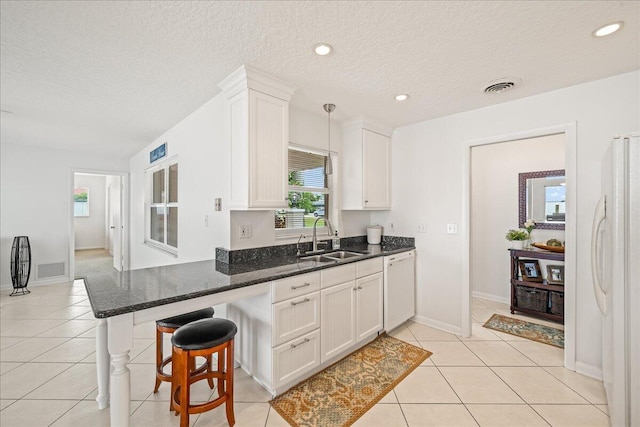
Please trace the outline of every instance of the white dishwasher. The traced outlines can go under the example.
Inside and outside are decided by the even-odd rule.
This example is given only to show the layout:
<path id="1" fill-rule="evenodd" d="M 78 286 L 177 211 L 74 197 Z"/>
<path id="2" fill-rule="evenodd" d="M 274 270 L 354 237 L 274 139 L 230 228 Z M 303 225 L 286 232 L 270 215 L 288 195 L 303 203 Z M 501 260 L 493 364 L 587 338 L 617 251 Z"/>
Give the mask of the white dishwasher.
<path id="1" fill-rule="evenodd" d="M 384 329 L 389 332 L 415 315 L 415 250 L 387 256 L 384 259 Z"/>

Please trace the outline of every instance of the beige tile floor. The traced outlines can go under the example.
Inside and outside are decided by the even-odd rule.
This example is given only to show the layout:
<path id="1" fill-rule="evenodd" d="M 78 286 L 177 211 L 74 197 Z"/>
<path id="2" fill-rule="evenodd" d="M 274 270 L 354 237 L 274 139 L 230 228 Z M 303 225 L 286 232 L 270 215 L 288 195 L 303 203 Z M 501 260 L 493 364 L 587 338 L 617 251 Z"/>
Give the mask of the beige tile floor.
<path id="1" fill-rule="evenodd" d="M 430 426 L 608 426 L 609 420 L 602 382 L 572 372 L 562 367 L 563 350 L 482 328 L 482 322 L 495 312 L 509 314 L 507 305 L 474 298 L 473 305 L 473 336 L 465 339 L 411 321 L 392 332 L 393 336 L 430 350 L 435 353 L 354 424 L 359 427 Z M 98 410 L 95 400 L 97 393 L 94 347 L 95 324 L 82 282 L 34 288 L 29 296 L 9 297 L 7 291 L 0 292 L 0 423 L 1 427 L 74 426 L 109 426 L 109 410 Z M 168 387 L 165 383 L 157 394 L 152 393 L 154 382 L 154 324 L 136 326 L 130 364 L 132 384 L 131 425 L 136 426 L 178 426 L 178 419 L 168 412 Z M 286 422 L 268 405 L 269 395 L 242 371 L 236 373 L 236 426 L 286 426 Z M 224 411 L 220 409 L 192 417 L 192 426 L 226 426 Z M 206 387 L 196 387 L 195 399 L 206 399 L 213 393 Z"/>

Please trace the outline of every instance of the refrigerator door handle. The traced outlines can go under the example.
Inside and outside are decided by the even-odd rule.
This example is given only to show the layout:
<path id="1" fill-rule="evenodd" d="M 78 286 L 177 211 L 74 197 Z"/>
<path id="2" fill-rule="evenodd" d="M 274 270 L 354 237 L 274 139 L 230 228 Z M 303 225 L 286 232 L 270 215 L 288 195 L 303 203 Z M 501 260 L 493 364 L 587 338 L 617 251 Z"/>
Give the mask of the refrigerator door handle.
<path id="1" fill-rule="evenodd" d="M 591 252 L 591 264 L 594 295 L 598 306 L 602 314 L 606 316 L 606 294 L 603 288 L 601 279 L 602 273 L 599 268 L 598 257 L 599 241 L 600 229 L 606 217 L 606 198 L 603 194 L 597 205 L 595 210 L 592 229 Z"/>

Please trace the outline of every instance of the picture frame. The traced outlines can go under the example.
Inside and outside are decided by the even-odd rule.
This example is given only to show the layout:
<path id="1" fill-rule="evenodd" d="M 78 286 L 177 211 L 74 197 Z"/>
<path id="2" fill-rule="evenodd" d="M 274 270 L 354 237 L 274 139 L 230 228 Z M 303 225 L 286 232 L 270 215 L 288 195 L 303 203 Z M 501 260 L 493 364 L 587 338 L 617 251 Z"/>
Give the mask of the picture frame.
<path id="1" fill-rule="evenodd" d="M 522 278 L 523 281 L 536 282 L 543 283 L 543 278 L 541 273 L 541 269 L 538 260 L 530 259 L 518 260 L 519 267 Z"/>
<path id="2" fill-rule="evenodd" d="M 564 265 L 547 265 L 547 283 L 549 284 L 564 285 Z"/>

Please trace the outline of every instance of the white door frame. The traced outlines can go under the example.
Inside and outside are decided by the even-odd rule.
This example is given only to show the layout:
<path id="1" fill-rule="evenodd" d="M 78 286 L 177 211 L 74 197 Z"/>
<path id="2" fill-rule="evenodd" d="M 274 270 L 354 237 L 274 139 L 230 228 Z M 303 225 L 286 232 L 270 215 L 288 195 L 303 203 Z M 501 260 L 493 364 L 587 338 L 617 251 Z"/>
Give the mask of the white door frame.
<path id="1" fill-rule="evenodd" d="M 576 290 L 577 216 L 577 153 L 576 122 L 570 122 L 552 126 L 466 141 L 464 146 L 463 169 L 463 231 L 462 253 L 463 263 L 461 332 L 463 336 L 471 336 L 471 302 L 472 294 L 470 276 L 470 263 L 471 259 L 470 248 L 471 171 L 471 147 L 510 141 L 563 133 L 565 137 L 566 210 L 565 239 L 567 243 L 565 253 L 565 300 L 564 315 L 565 323 L 564 328 L 565 332 L 564 367 L 575 371 L 576 349 L 576 314 L 577 294 Z"/>
<path id="2" fill-rule="evenodd" d="M 129 172 L 97 169 L 70 168 L 69 192 L 67 194 L 72 195 L 74 188 L 75 174 L 79 173 L 84 174 L 119 176 L 121 179 L 120 205 L 121 228 L 122 263 L 124 271 L 129 269 L 129 206 L 128 202 L 129 196 Z M 73 198 L 69 197 L 69 278 L 72 282 L 75 277 L 75 259 L 74 214 Z"/>

